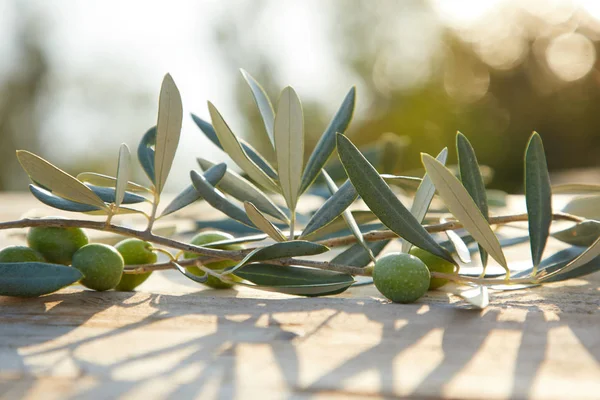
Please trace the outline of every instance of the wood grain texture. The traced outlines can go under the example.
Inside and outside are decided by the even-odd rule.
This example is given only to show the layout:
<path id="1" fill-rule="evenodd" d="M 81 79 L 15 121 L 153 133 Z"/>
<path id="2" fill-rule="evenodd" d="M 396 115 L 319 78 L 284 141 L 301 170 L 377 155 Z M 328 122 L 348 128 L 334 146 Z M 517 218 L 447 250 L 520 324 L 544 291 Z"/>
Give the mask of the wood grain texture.
<path id="1" fill-rule="evenodd" d="M 600 275 L 549 285 L 524 292 L 493 293 L 490 307 L 483 311 L 471 310 L 466 304 L 445 293 L 430 293 L 414 305 L 387 304 L 372 286 L 353 288 L 341 295 L 324 298 L 301 298 L 246 289 L 220 291 L 204 290 L 173 271 L 153 274 L 138 292 L 91 292 L 76 286 L 35 300 L 0 297 L 0 399 L 92 399 L 141 398 L 145 399 L 246 398 L 387 398 L 391 397 L 493 399 L 597 399 L 600 392 Z M 18 216 L 32 203 L 28 197 L 0 195 L 2 220 Z M 528 244 L 507 252 L 509 260 L 518 254 L 528 259 Z M 2 233 L 2 244 L 15 242 Z"/>

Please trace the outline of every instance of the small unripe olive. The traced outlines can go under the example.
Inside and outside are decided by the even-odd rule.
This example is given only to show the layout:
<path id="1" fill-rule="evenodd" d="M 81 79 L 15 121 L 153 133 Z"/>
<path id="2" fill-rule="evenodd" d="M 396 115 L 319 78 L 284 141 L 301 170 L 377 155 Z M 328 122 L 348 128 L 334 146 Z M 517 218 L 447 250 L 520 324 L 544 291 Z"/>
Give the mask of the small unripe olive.
<path id="1" fill-rule="evenodd" d="M 373 271 L 373 280 L 376 287 L 382 294 L 393 302 L 404 303 L 411 303 L 417 300 L 427 292 L 429 286 L 430 274 L 426 265 L 418 258 L 406 253 L 390 253 L 376 261 Z"/>
<path id="2" fill-rule="evenodd" d="M 116 250 L 120 253 L 123 258 L 125 266 L 126 265 L 154 264 L 157 260 L 157 255 L 151 250 L 152 246 L 149 242 L 134 238 L 129 238 L 120 242 L 115 245 Z M 146 272 L 148 273 L 136 274 L 123 274 L 119 283 L 115 288 L 115 290 L 122 291 L 132 291 L 138 286 L 148 279 L 152 272 Z"/>
<path id="3" fill-rule="evenodd" d="M 75 227 L 68 228 L 52 227 L 34 227 L 29 230 L 27 237 L 28 246 L 39 252 L 48 262 L 53 263 L 67 265 L 71 264 L 73 256 L 77 250 L 89 243 L 87 235 L 81 228 Z"/>
<path id="4" fill-rule="evenodd" d="M 219 241 L 233 239 L 233 236 L 225 232 L 213 231 L 199 232 L 192 240 L 191 244 L 200 246 Z M 232 287 L 233 285 L 227 282 L 222 281 L 215 277 L 209 275 L 205 285 L 217 289 L 227 289 Z M 215 270 L 221 270 L 236 265 L 237 262 L 232 260 L 225 260 L 206 264 L 205 267 Z M 244 249 L 243 245 L 235 244 L 216 246 L 215 249 L 228 250 L 240 250 Z M 193 274 L 199 276 L 203 276 L 206 274 L 203 271 L 196 267 L 188 267 L 187 270 Z M 189 252 L 185 252 L 183 257 L 187 259 L 199 257 L 197 254 Z M 238 277 L 231 275 L 231 277 L 234 281 L 239 279 Z"/>
<path id="5" fill-rule="evenodd" d="M 0 251 L 0 263 L 23 262 L 44 262 L 46 261 L 42 255 L 37 251 L 29 247 L 23 246 L 18 246 L 9 246 L 5 248 Z"/>
<path id="6" fill-rule="evenodd" d="M 120 281 L 124 266 L 124 261 L 121 255 L 114 247 L 105 244 L 93 243 L 82 247 L 73 255 L 72 266 L 80 270 L 85 277 L 79 282 L 89 288 L 98 291 L 103 291 L 115 288 Z"/>
<path id="7" fill-rule="evenodd" d="M 436 256 L 435 255 L 417 247 L 413 247 L 408 253 L 418 258 L 425 263 L 430 272 L 439 272 L 448 274 L 452 274 L 454 271 L 454 265 L 448 261 Z M 431 277 L 430 281 L 429 290 L 432 290 L 440 287 L 446 284 L 448 281 L 447 279 Z"/>

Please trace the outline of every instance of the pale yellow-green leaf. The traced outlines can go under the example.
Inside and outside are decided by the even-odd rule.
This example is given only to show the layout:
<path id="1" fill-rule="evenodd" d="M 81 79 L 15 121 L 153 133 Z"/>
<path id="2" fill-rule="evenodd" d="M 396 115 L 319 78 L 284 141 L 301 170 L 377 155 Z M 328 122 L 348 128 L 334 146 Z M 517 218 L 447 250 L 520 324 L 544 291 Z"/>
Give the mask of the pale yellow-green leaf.
<path id="1" fill-rule="evenodd" d="M 261 230 L 268 235 L 274 240 L 280 242 L 286 241 L 286 238 L 281 231 L 266 218 L 251 202 L 245 201 L 244 206 L 246 213 L 249 219 Z"/>
<path id="2" fill-rule="evenodd" d="M 178 89 L 170 74 L 166 74 L 164 78 L 161 89 L 159 103 L 158 117 L 156 131 L 155 158 L 155 175 L 156 189 L 160 193 L 163 189 L 171 168 L 175 155 L 179 141 L 181 131 L 183 112 L 180 94 Z"/>
<path id="3" fill-rule="evenodd" d="M 42 158 L 28 151 L 20 150 L 17 153 L 17 158 L 24 169 L 33 181 L 51 190 L 55 195 L 77 202 L 91 205 L 106 209 L 109 207 L 89 188 L 80 181 Z"/>
<path id="4" fill-rule="evenodd" d="M 129 149 L 126 144 L 123 143 L 120 148 L 119 153 L 116 182 L 115 191 L 115 203 L 116 207 L 120 206 L 124 198 L 127 185 L 130 173 L 130 153 Z"/>
<path id="5" fill-rule="evenodd" d="M 116 178 L 111 176 L 90 172 L 84 172 L 77 175 L 77 179 L 83 182 L 88 183 L 92 185 L 104 187 L 116 187 Z M 143 186 L 130 181 L 127 183 L 126 190 L 132 192 L 149 192 L 149 189 Z"/>
<path id="6" fill-rule="evenodd" d="M 214 105 L 208 101 L 208 106 L 211 117 L 212 123 L 219 140 L 225 151 L 239 167 L 243 169 L 249 176 L 253 180 L 263 187 L 279 193 L 280 189 L 274 181 L 268 176 L 252 161 L 248 157 L 244 151 L 239 141 Z"/>
<path id="7" fill-rule="evenodd" d="M 438 193 L 454 217 L 462 223 L 464 227 L 483 248 L 503 267 L 508 271 L 507 263 L 500 244 L 489 224 L 469 194 L 464 187 L 451 171 L 446 168 L 443 164 L 428 154 L 422 154 L 422 161 L 427 173 L 433 182 Z"/>
<path id="8" fill-rule="evenodd" d="M 453 294 L 462 298 L 469 303 L 476 307 L 480 309 L 486 308 L 489 304 L 489 295 L 488 290 L 486 286 L 474 286 L 462 285 L 452 282 L 451 282 L 437 289 L 438 290 Z"/>
<path id="9" fill-rule="evenodd" d="M 283 91 L 280 97 L 274 124 L 274 134 L 278 173 L 282 193 L 290 210 L 295 211 L 302 174 L 303 166 L 304 144 L 304 126 L 302 106 L 296 92 L 290 87 L 286 87 Z"/>

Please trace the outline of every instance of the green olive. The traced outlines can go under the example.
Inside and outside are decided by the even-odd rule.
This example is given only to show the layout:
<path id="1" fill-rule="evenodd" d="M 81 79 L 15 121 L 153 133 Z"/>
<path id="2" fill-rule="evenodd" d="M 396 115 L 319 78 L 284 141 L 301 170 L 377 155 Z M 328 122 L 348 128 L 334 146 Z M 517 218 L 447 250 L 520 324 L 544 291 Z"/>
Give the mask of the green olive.
<path id="1" fill-rule="evenodd" d="M 439 272 L 449 274 L 453 274 L 455 265 L 448 261 L 434 255 L 422 249 L 417 247 L 413 247 L 408 253 L 418 258 L 425 263 L 430 272 Z M 447 279 L 431 277 L 429 287 L 429 291 L 440 287 L 446 284 L 448 281 Z"/>
<path id="2" fill-rule="evenodd" d="M 134 238 L 129 238 L 120 242 L 115 245 L 116 250 L 120 253 L 123 258 L 125 266 L 126 265 L 154 264 L 157 260 L 157 255 L 151 250 L 152 246 L 149 242 Z M 148 279 L 152 272 L 146 272 L 148 273 L 136 274 L 123 274 L 119 283 L 115 288 L 115 290 L 122 291 L 132 291 L 138 286 Z"/>
<path id="3" fill-rule="evenodd" d="M 103 291 L 115 288 L 120 281 L 124 266 L 124 262 L 123 258 L 115 248 L 106 244 L 92 243 L 82 247 L 73 255 L 72 266 L 80 270 L 84 276 L 80 283 L 89 288 L 98 291 Z"/>
<path id="4" fill-rule="evenodd" d="M 373 281 L 378 290 L 387 298 L 394 302 L 403 303 L 411 303 L 417 300 L 427 292 L 429 286 L 430 274 L 426 265 L 418 258 L 409 254 L 403 253 L 390 253 L 376 261 L 373 271 Z"/>
<path id="5" fill-rule="evenodd" d="M 28 246 L 39 252 L 48 262 L 67 265 L 71 264 L 73 256 L 77 250 L 89 243 L 87 235 L 81 228 L 75 227 L 70 228 L 50 227 L 34 227 L 29 230 L 27 237 Z"/>
<path id="6" fill-rule="evenodd" d="M 197 234 L 190 243 L 195 245 L 200 246 L 219 241 L 233 239 L 233 236 L 225 232 L 213 231 L 206 231 Z M 220 289 L 227 289 L 232 287 L 233 285 L 227 282 L 225 282 L 213 276 L 209 276 L 205 284 L 211 288 Z M 221 270 L 236 265 L 236 261 L 230 260 L 225 260 L 206 264 L 205 267 L 215 270 Z M 215 247 L 216 249 L 227 250 L 240 250 L 244 249 L 244 245 L 234 244 L 229 244 Z M 197 267 L 188 267 L 187 270 L 193 274 L 199 276 L 203 276 L 205 273 Z M 190 252 L 184 253 L 184 258 L 189 259 L 198 257 L 198 255 Z M 236 276 L 232 276 L 233 281 L 240 279 Z"/>
<path id="7" fill-rule="evenodd" d="M 44 262 L 46 261 L 42 255 L 37 251 L 29 247 L 23 246 L 18 246 L 10 246 L 5 248 L 0 251 L 0 263 L 23 262 Z"/>

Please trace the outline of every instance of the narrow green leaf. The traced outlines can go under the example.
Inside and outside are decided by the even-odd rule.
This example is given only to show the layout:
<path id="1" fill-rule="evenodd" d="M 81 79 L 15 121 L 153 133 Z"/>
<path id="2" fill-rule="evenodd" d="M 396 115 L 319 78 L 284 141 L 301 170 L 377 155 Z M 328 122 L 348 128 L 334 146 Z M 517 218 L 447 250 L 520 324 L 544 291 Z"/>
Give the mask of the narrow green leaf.
<path id="1" fill-rule="evenodd" d="M 173 213 L 203 198 L 193 185 L 189 185 L 178 195 L 174 198 L 161 214 L 160 218 Z M 226 173 L 226 167 L 222 164 L 215 165 L 207 169 L 203 175 L 207 182 L 213 186 L 217 185 Z"/>
<path id="2" fill-rule="evenodd" d="M 574 246 L 582 246 L 587 247 L 594 243 L 600 236 L 600 222 L 593 220 L 587 220 L 589 221 L 584 221 L 564 230 L 553 233 L 552 236 L 556 239 Z"/>
<path id="3" fill-rule="evenodd" d="M 104 187 L 91 185 L 86 183 L 85 185 L 93 191 L 100 199 L 106 203 L 114 203 L 116 198 L 116 189 L 113 187 Z M 125 192 L 123 197 L 122 204 L 136 204 L 141 203 L 147 200 L 146 198 L 135 193 Z"/>
<path id="4" fill-rule="evenodd" d="M 143 169 L 150 181 L 154 184 L 156 184 L 155 171 L 155 152 L 154 148 L 156 141 L 156 125 L 147 131 L 142 138 L 138 146 L 137 151 L 138 160 Z"/>
<path id="5" fill-rule="evenodd" d="M 268 176 L 272 179 L 276 181 L 278 177 L 276 172 L 270 164 L 249 144 L 239 137 L 238 140 L 247 156 L 252 161 Z M 196 124 L 209 140 L 222 150 L 224 150 L 212 125 L 208 122 L 193 114 L 191 114 L 193 119 Z"/>
<path id="6" fill-rule="evenodd" d="M 475 152 L 471 144 L 466 137 L 461 133 L 457 131 L 456 142 L 458 161 L 458 174 L 463 185 L 487 221 L 489 217 L 487 195 L 484 182 L 479 164 L 477 160 Z M 479 248 L 481 263 L 485 269 L 488 259 L 488 254 L 480 244 Z"/>
<path id="7" fill-rule="evenodd" d="M 37 186 L 30 184 L 29 188 L 34 197 L 35 197 L 42 203 L 54 208 L 66 211 L 77 212 L 85 212 L 101 210 L 105 210 L 91 205 L 74 202 L 70 200 L 64 199 L 55 195 L 51 192 Z"/>
<path id="8" fill-rule="evenodd" d="M 376 214 L 383 224 L 403 238 L 421 248 L 450 262 L 455 263 L 450 254 L 438 244 L 406 208 L 395 195 L 373 167 L 353 144 L 344 135 L 338 134 L 337 145 L 339 156 L 350 179 L 363 200 L 372 211 Z"/>
<path id="9" fill-rule="evenodd" d="M 578 256 L 562 268 L 548 274 L 541 276 L 539 280 L 540 282 L 547 281 L 551 279 L 556 279 L 557 276 L 569 273 L 578 269 L 582 267 L 591 262 L 599 256 L 600 256 L 600 237 L 596 241 Z"/>
<path id="10" fill-rule="evenodd" d="M 282 242 L 286 241 L 286 238 L 281 231 L 268 220 L 251 202 L 245 201 L 244 206 L 247 215 L 252 222 L 261 230 L 267 234 L 274 240 L 278 242 Z"/>
<path id="11" fill-rule="evenodd" d="M 107 205 L 89 188 L 74 177 L 67 173 L 40 157 L 27 151 L 19 150 L 17 154 L 18 159 L 23 168 L 34 182 L 47 188 L 57 195 L 72 201 L 92 205 L 104 209 L 108 209 Z"/>
<path id="12" fill-rule="evenodd" d="M 435 193 L 435 187 L 428 176 L 425 174 L 415 194 L 413 202 L 410 211 L 411 213 L 419 223 L 423 222 Z M 445 148 L 438 154 L 439 155 L 435 158 L 443 164 L 447 163 L 446 162 L 449 149 Z M 402 246 L 402 252 L 408 253 L 413 245 L 409 242 L 403 239 Z"/>
<path id="13" fill-rule="evenodd" d="M 250 159 L 244 150 L 240 142 L 231 130 L 213 104 L 209 102 L 208 104 L 209 110 L 215 131 L 223 148 L 236 164 L 241 168 L 255 181 L 260 185 L 275 192 L 279 192 L 280 190 L 276 183 L 261 169 Z"/>
<path id="14" fill-rule="evenodd" d="M 355 201 L 358 196 L 358 194 L 351 181 L 347 180 L 324 204 L 314 213 L 301 234 L 301 237 L 305 237 L 329 224 L 342 214 Z M 362 238 L 362 234 L 358 235 Z"/>
<path id="15" fill-rule="evenodd" d="M 534 267 L 538 266 L 541 261 L 542 255 L 548 239 L 552 217 L 552 198 L 550 181 L 545 154 L 541 137 L 535 131 L 530 139 L 526 150 L 525 159 L 525 192 L 528 216 L 531 253 Z"/>
<path id="16" fill-rule="evenodd" d="M 244 266 L 251 263 L 298 256 L 304 256 L 317 255 L 329 251 L 329 247 L 308 241 L 298 240 L 293 240 L 273 244 L 258 248 L 249 253 L 236 265 L 225 270 L 232 273 L 238 270 Z"/>
<path id="17" fill-rule="evenodd" d="M 250 227 L 255 227 L 251 220 L 247 216 L 244 210 L 231 202 L 218 190 L 207 181 L 206 178 L 195 171 L 191 171 L 190 174 L 193 185 L 202 197 L 213 207 L 228 216 Z M 226 165 L 222 162 L 221 166 L 226 168 Z"/>
<path id="18" fill-rule="evenodd" d="M 108 187 L 116 187 L 116 178 L 106 175 L 90 172 L 84 172 L 77 175 L 77 179 L 85 183 L 88 183 L 95 186 Z M 149 192 L 149 189 L 143 186 L 130 181 L 126 184 L 126 190 L 132 192 Z"/>
<path id="19" fill-rule="evenodd" d="M 318 238 L 322 238 L 331 235 L 338 235 L 342 231 L 347 229 L 348 227 L 347 223 L 343 217 L 341 215 L 335 219 L 329 224 L 307 236 L 303 239 L 314 241 Z M 361 211 L 351 211 L 352 216 L 359 226 L 365 224 L 372 222 L 377 221 L 377 217 L 374 213 L 369 210 L 365 210 Z M 383 224 L 379 224 L 383 228 Z"/>
<path id="20" fill-rule="evenodd" d="M 600 270 L 600 257 L 596 257 L 574 269 L 563 273 L 564 267 L 570 263 L 583 253 L 587 249 L 577 246 L 573 246 L 558 252 L 545 259 L 540 263 L 538 271 L 539 276 L 544 276 L 543 282 L 547 283 L 552 282 L 556 282 L 581 277 L 596 272 Z M 519 278 L 529 277 L 534 273 L 533 268 L 517 272 L 514 277 Z"/>
<path id="21" fill-rule="evenodd" d="M 427 172 L 434 184 L 438 193 L 452 214 L 462 223 L 465 228 L 490 255 L 502 266 L 508 271 L 507 263 L 498 240 L 487 221 L 467 191 L 457 178 L 447 168 L 434 158 L 427 154 L 422 154 L 422 160 Z"/>
<path id="22" fill-rule="evenodd" d="M 371 256 L 360 243 L 356 243 L 345 250 L 332 259 L 330 263 L 359 267 L 366 267 L 372 260 Z M 374 242 L 368 242 L 367 245 L 373 256 L 378 256 L 384 248 L 391 240 L 381 240 Z"/>
<path id="23" fill-rule="evenodd" d="M 271 152 L 274 144 L 274 123 L 275 113 L 269 98 L 267 94 L 260 84 L 246 71 L 242 69 L 240 69 L 242 75 L 249 86 L 264 123 L 266 133 L 271 144 Z"/>
<path id="24" fill-rule="evenodd" d="M 276 205 L 272 201 L 267 195 L 247 180 L 235 172 L 228 169 L 223 178 L 218 183 L 218 188 L 236 199 L 240 201 L 248 201 L 254 204 L 260 211 L 269 215 L 285 223 L 290 223 L 285 213 Z M 196 159 L 203 170 L 207 170 L 216 164 L 202 158 Z"/>
<path id="25" fill-rule="evenodd" d="M 359 245 L 361 245 L 365 250 L 370 258 L 375 262 L 375 258 L 373 254 L 364 239 L 357 223 L 348 207 L 345 207 L 341 214 L 344 220 L 352 233 L 357 240 Z M 337 186 L 333 180 L 323 168 L 322 173 L 332 197 L 336 195 L 342 189 L 344 189 L 344 185 L 347 184 L 352 185 L 349 180 L 338 190 Z M 353 187 L 353 191 L 357 194 L 355 189 Z"/>
<path id="26" fill-rule="evenodd" d="M 293 266 L 282 266 L 267 264 L 249 264 L 236 271 L 236 275 L 257 285 L 251 287 L 262 290 L 305 296 L 318 296 L 338 294 L 344 291 L 354 283 L 354 278 L 350 275 L 329 271 Z"/>
<path id="27" fill-rule="evenodd" d="M 182 274 L 189 279 L 194 281 L 198 283 L 206 283 L 207 280 L 209 275 L 207 274 L 200 276 L 190 273 L 188 270 L 177 263 L 176 262 L 172 262 L 171 264 L 176 267 L 177 270 Z"/>
<path id="28" fill-rule="evenodd" d="M 180 94 L 178 89 L 170 74 L 166 74 L 162 83 L 159 101 L 158 117 L 156 131 L 155 158 L 155 166 L 156 188 L 159 193 L 162 192 L 170 171 L 178 145 L 182 126 L 183 110 Z"/>
<path id="29" fill-rule="evenodd" d="M 116 180 L 115 193 L 115 206 L 118 208 L 121 204 L 123 202 L 130 173 L 130 153 L 129 149 L 125 143 L 120 146 Z"/>
<path id="30" fill-rule="evenodd" d="M 308 160 L 303 174 L 299 193 L 305 192 L 315 180 L 329 158 L 335 149 L 336 145 L 336 133 L 344 133 L 351 122 L 355 106 L 356 88 L 352 87 L 345 97 L 340 107 L 332 119 L 319 140 Z"/>
<path id="31" fill-rule="evenodd" d="M 51 293 L 76 282 L 83 278 L 83 276 L 80 271 L 74 268 L 66 266 L 39 262 L 25 262 L 21 263 L 0 263 L 0 295 L 5 296 L 28 297 L 35 297 Z"/>
<path id="32" fill-rule="evenodd" d="M 274 124 L 274 132 L 278 171 L 279 180 L 283 195 L 290 210 L 294 213 L 300 188 L 300 181 L 302 176 L 304 147 L 304 124 L 302 107 L 299 99 L 295 91 L 290 87 L 286 87 L 283 91 L 280 97 Z"/>

